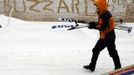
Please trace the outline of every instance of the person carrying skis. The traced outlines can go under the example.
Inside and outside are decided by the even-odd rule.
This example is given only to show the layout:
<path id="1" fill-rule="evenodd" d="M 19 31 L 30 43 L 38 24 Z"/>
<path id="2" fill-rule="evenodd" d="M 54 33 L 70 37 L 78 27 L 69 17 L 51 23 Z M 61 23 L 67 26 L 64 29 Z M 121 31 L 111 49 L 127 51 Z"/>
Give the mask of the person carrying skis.
<path id="1" fill-rule="evenodd" d="M 88 23 L 90 24 L 89 26 L 90 30 L 92 28 L 98 29 L 100 33 L 100 37 L 95 46 L 92 50 L 93 54 L 91 59 L 91 63 L 88 64 L 90 65 L 84 65 L 83 68 L 84 68 L 91 71 L 91 72 L 95 71 L 96 63 L 99 55 L 102 50 L 106 47 L 107 47 L 110 57 L 112 57 L 114 63 L 115 69 L 115 70 L 121 68 L 120 57 L 119 59 L 118 53 L 116 49 L 115 42 L 115 37 L 116 39 L 114 28 L 114 19 L 112 15 L 108 10 L 107 4 L 106 0 L 95 0 L 96 11 L 97 11 L 98 16 L 98 20 L 97 24 L 94 22 Z"/>

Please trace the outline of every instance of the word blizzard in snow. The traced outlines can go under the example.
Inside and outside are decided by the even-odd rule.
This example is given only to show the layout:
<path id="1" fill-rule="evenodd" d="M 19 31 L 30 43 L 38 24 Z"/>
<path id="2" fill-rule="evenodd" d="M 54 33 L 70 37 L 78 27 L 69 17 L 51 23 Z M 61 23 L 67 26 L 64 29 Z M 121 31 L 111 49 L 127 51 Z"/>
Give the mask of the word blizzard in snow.
<path id="1" fill-rule="evenodd" d="M 25 0 L 27 1 L 23 0 L 18 1 L 16 0 L 4 0 L 3 3 L 4 1 L 3 5 L 4 3 L 4 11 L 7 12 L 7 8 L 14 7 L 14 8 L 16 12 L 18 8 L 19 11 L 20 7 L 22 9 L 23 7 L 25 13 L 27 8 L 28 9 L 31 11 L 39 12 L 40 11 L 44 11 L 42 10 L 47 11 L 60 13 L 62 11 L 66 11 L 68 13 L 75 12 L 76 10 L 77 14 L 80 14 L 80 11 L 84 9 L 85 14 L 89 14 L 86 12 L 90 11 L 88 12 L 93 12 L 93 1 L 91 0 L 68 0 L 70 1 L 64 0 L 57 0 L 59 1 L 55 0 L 57 1 L 53 0 Z M 116 8 L 116 6 L 122 6 L 121 10 L 122 9 L 124 8 L 122 7 L 129 7 L 129 4 L 128 0 L 108 0 L 108 4 L 110 9 L 112 10 L 110 11 L 117 11 Z M 132 5 L 134 4 L 134 1 L 132 1 L 131 6 Z M 20 4 L 21 6 L 21 7 L 19 6 Z M 41 10 L 38 9 L 41 8 Z M 29 3 L 29 7 L 28 5 Z M 131 2 L 130 0 L 129 1 Z"/>
<path id="2" fill-rule="evenodd" d="M 50 20 L 53 20 L 51 19 L 58 16 L 62 16 L 75 17 L 78 19 L 78 17 L 82 18 L 86 18 L 87 20 L 87 17 L 93 18 L 96 15 L 95 10 L 95 6 L 93 4 L 93 0 L 4 0 L 2 1 L 4 12 L 5 14 L 9 14 L 9 13 L 12 7 L 13 9 L 14 7 L 14 12 L 13 14 L 17 17 L 21 18 L 21 17 L 25 19 L 30 18 L 28 19 L 33 19 L 38 17 L 38 19 L 42 18 L 44 21 L 44 16 L 45 17 L 49 17 Z M 107 0 L 108 4 L 109 11 L 110 10 L 113 14 L 114 15 L 118 15 L 122 16 L 126 15 L 134 15 L 133 12 L 134 14 L 134 11 L 130 8 L 134 8 L 134 0 Z M 47 18 L 45 18 L 45 19 L 49 19 Z"/>
<path id="3" fill-rule="evenodd" d="M 91 7 L 91 3 L 93 6 L 92 0 L 85 0 L 81 1 L 77 0 L 72 0 L 68 1 L 66 0 L 62 0 L 56 1 L 58 0 L 54 1 L 56 0 L 29 0 L 25 1 L 23 0 L 22 3 L 21 1 L 19 2 L 15 0 L 12 2 L 10 1 L 12 0 L 4 0 L 4 12 L 6 13 L 8 10 L 8 8 L 14 7 L 14 8 L 16 12 L 19 11 L 20 8 L 17 8 L 18 5 L 22 5 L 21 8 L 22 9 L 23 7 L 23 11 L 26 12 L 28 8 L 30 12 L 31 11 L 40 12 L 42 11 L 59 13 L 61 12 L 72 13 L 76 11 L 77 14 L 80 14 L 80 10 L 81 8 L 84 13 L 85 11 L 85 14 L 89 14 L 87 12 L 89 8 L 88 6 L 90 5 Z M 28 3 L 31 5 L 27 6 L 27 4 Z M 83 5 L 83 7 L 81 6 L 80 5 Z M 21 2 L 22 4 L 20 4 Z M 83 9 L 84 7 L 84 11 Z M 82 4 L 81 3 L 82 1 Z"/>

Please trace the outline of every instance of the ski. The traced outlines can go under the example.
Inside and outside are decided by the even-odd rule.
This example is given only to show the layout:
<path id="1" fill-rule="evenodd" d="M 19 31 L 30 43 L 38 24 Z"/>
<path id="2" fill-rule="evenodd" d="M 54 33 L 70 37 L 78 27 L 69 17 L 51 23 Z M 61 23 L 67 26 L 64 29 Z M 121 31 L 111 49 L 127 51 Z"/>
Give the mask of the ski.
<path id="1" fill-rule="evenodd" d="M 88 27 L 90 25 L 87 25 L 83 26 L 76 26 L 68 29 L 68 30 L 72 30 L 77 29 Z"/>
<path id="2" fill-rule="evenodd" d="M 85 21 L 81 20 L 74 19 L 66 18 L 59 18 L 60 21 L 69 22 L 75 22 L 75 26 L 68 29 L 68 30 L 72 30 L 77 29 L 88 27 L 90 22 Z M 77 23 L 82 23 L 87 25 L 80 25 Z"/>
<path id="3" fill-rule="evenodd" d="M 93 22 L 91 21 L 87 21 L 74 19 L 68 18 L 59 18 L 60 21 L 71 22 L 75 22 L 76 25 L 75 26 L 68 29 L 68 30 L 72 30 L 77 29 L 88 27 L 90 22 Z M 121 19 L 115 19 L 115 29 L 126 31 L 129 33 L 132 31 L 132 27 L 126 26 L 125 25 L 124 21 Z M 87 25 L 82 26 L 84 25 L 80 25 L 77 23 L 82 23 Z"/>

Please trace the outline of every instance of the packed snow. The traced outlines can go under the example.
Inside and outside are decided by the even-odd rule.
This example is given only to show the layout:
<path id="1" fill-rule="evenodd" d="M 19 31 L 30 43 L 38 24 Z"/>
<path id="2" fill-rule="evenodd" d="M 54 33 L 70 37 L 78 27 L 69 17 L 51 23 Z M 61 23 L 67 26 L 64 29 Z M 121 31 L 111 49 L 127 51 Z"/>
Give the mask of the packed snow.
<path id="1" fill-rule="evenodd" d="M 104 49 L 101 53 L 98 60 L 95 72 L 91 72 L 87 70 L 83 69 L 83 65 L 85 65 L 89 64 L 92 54 L 92 49 L 96 43 L 99 37 L 99 34 L 97 30 L 93 30 L 86 28 L 85 28 L 69 31 L 65 27 L 61 28 L 52 29 L 52 26 L 57 25 L 72 25 L 75 23 L 61 22 L 35 22 L 25 21 L 13 18 L 10 19 L 9 24 L 10 25 L 7 25 L 9 18 L 3 15 L 0 15 L 0 23 L 2 26 L 2 28 L 0 28 L 0 75 L 100 75 L 110 71 L 114 70 L 114 66 L 113 62 L 108 53 L 107 49 Z M 118 51 L 121 61 L 123 67 L 134 64 L 134 32 L 133 29 L 131 33 L 127 33 L 126 31 L 119 30 L 115 30 L 116 32 L 116 47 Z M 134 23 L 127 23 L 127 27 L 128 26 L 134 27 Z"/>

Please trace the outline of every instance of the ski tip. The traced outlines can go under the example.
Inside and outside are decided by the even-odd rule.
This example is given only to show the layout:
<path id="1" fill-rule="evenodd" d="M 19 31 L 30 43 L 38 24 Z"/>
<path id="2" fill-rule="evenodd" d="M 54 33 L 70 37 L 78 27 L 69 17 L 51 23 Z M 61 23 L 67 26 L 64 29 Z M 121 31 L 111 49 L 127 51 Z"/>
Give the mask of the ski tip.
<path id="1" fill-rule="evenodd" d="M 2 28 L 1 24 L 0 27 L 1 28 Z"/>
<path id="2" fill-rule="evenodd" d="M 128 33 L 130 33 L 132 29 L 130 29 L 129 28 Z"/>
<path id="3" fill-rule="evenodd" d="M 131 32 L 133 28 L 131 26 L 128 30 L 128 34 L 129 33 Z"/>

